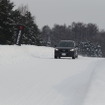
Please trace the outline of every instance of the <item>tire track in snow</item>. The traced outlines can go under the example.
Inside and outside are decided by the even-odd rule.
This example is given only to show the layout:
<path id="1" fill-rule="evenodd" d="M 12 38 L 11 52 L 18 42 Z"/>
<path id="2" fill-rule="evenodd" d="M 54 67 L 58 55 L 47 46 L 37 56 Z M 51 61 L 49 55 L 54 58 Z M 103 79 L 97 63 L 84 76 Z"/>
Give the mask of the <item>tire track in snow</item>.
<path id="1" fill-rule="evenodd" d="M 82 105 L 85 99 L 87 94 L 88 94 L 89 90 L 89 88 L 91 85 L 91 81 L 92 81 L 95 70 L 95 69 L 97 65 L 100 61 L 96 60 L 93 59 L 89 64 L 87 69 L 86 67 L 86 70 L 79 73 L 69 78 L 68 78 L 62 82 L 62 83 L 57 86 L 56 87 L 57 90 L 59 94 L 61 94 L 66 97 L 65 98 L 64 104 L 61 105 Z"/>
<path id="2" fill-rule="evenodd" d="M 105 63 L 105 59 L 100 59 L 96 64 L 94 69 L 92 75 L 89 88 L 88 87 L 88 91 L 85 97 L 83 105 L 105 105 L 105 75 L 104 77 L 105 73 L 105 66 L 104 68 Z"/>

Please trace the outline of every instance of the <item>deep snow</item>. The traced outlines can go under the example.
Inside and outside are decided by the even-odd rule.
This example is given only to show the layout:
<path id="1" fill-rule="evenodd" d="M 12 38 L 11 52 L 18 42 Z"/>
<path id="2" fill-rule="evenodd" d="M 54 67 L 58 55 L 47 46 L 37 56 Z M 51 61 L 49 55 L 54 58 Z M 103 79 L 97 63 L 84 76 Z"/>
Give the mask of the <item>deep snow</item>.
<path id="1" fill-rule="evenodd" d="M 54 49 L 49 47 L 45 47 L 33 46 L 25 45 L 19 46 L 13 45 L 15 46 L 0 46 L 0 105 L 105 105 L 105 75 L 104 77 L 105 71 L 105 59 L 103 58 L 92 58 L 78 56 L 80 58 L 73 60 L 70 58 L 55 59 L 53 58 L 54 54 Z"/>

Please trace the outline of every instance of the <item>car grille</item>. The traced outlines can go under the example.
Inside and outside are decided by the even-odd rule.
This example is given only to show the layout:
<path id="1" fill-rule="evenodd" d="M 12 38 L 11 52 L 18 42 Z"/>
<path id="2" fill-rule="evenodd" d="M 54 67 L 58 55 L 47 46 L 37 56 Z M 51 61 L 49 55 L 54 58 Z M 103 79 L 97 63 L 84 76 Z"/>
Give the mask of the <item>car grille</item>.
<path id="1" fill-rule="evenodd" d="M 63 52 L 69 52 L 69 49 L 61 49 L 58 51 Z"/>

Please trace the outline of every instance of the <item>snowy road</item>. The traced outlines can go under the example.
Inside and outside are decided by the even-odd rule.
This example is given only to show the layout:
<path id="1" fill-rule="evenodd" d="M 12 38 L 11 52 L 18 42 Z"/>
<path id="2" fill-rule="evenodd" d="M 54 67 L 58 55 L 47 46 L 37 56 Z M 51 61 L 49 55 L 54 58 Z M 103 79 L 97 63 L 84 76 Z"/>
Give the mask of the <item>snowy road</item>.
<path id="1" fill-rule="evenodd" d="M 78 56 L 80 58 L 73 60 L 71 58 L 65 59 L 53 59 L 54 52 L 53 54 L 53 48 L 40 47 L 32 46 L 20 46 L 22 47 L 14 46 L 0 46 L 0 105 L 105 105 L 104 96 L 105 98 L 105 78 L 104 73 L 105 75 L 105 69 L 104 67 L 105 63 L 105 59 L 99 58 L 90 58 Z"/>

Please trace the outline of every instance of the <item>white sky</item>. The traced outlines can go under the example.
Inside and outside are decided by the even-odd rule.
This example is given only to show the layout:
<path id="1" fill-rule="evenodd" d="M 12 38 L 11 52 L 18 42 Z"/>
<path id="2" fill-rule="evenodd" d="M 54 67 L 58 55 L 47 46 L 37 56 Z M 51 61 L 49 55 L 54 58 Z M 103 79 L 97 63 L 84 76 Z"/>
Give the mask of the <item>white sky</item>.
<path id="1" fill-rule="evenodd" d="M 36 17 L 36 22 L 39 28 L 43 27 L 45 25 L 49 25 L 51 27 L 55 24 L 64 24 L 71 25 L 72 22 L 76 22 L 91 23 L 96 23 L 99 27 L 101 29 L 105 29 L 105 21 L 104 23 L 105 17 L 105 0 L 10 0 L 13 1 L 16 6 L 17 7 L 21 5 L 22 4 L 24 5 L 28 5 L 29 9 L 32 14 L 32 15 Z"/>

